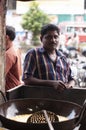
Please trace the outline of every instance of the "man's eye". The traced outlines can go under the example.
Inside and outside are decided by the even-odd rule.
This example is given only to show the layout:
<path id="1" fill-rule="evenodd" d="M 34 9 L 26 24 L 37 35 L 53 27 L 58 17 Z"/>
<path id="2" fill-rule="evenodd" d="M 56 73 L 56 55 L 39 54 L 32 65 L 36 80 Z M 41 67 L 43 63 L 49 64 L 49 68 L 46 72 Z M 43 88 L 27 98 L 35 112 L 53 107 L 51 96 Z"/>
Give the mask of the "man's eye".
<path id="1" fill-rule="evenodd" d="M 54 36 L 55 39 L 58 39 L 60 37 L 58 36 Z"/>
<path id="2" fill-rule="evenodd" d="M 49 40 L 55 38 L 53 39 L 58 39 L 60 37 L 58 36 L 53 36 L 55 37 L 50 36 L 46 36 L 48 37 L 44 37 Z"/>
<path id="3" fill-rule="evenodd" d="M 45 39 L 49 39 L 48 40 L 52 38 L 53 37 L 48 36 L 44 38 L 47 38 Z"/>

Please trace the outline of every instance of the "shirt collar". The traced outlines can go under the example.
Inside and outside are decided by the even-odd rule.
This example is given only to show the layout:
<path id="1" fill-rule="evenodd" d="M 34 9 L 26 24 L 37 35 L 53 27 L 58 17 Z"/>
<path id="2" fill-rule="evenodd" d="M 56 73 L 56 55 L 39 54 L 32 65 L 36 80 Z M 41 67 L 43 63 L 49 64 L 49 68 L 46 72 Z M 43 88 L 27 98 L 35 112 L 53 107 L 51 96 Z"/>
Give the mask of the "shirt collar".
<path id="1" fill-rule="evenodd" d="M 60 57 L 64 57 L 63 53 L 60 51 L 56 49 L 56 54 Z M 45 53 L 47 51 L 42 47 L 40 48 L 39 49 L 40 54 L 41 53 Z"/>

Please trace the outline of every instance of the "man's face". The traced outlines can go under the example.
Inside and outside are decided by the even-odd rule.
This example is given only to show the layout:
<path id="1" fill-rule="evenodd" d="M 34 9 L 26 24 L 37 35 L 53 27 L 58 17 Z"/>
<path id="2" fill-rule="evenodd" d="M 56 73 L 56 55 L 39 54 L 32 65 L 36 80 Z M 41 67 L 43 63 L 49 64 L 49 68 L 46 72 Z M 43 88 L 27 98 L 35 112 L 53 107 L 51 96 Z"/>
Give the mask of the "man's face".
<path id="1" fill-rule="evenodd" d="M 59 33 L 58 35 L 57 31 L 49 31 L 41 38 L 42 44 L 43 42 L 43 46 L 47 51 L 51 51 L 56 49 L 57 47 L 58 49 L 59 43 Z"/>

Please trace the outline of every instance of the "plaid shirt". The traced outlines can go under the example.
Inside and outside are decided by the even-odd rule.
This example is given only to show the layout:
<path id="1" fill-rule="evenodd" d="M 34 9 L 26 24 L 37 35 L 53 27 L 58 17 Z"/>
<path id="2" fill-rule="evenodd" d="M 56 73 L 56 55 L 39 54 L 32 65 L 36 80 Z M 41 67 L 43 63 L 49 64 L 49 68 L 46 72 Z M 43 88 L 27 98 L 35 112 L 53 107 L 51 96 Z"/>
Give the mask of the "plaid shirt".
<path id="1" fill-rule="evenodd" d="M 68 63 L 66 58 L 62 53 L 62 52 L 56 50 L 57 58 L 55 62 L 52 61 L 44 48 L 39 48 L 35 49 L 32 49 L 28 51 L 25 57 L 24 64 L 23 76 L 22 78 L 23 80 L 32 76 L 39 79 L 50 80 L 60 80 L 64 82 L 65 83 L 66 83 L 73 79 L 73 77 L 71 75 L 71 71 Z"/>

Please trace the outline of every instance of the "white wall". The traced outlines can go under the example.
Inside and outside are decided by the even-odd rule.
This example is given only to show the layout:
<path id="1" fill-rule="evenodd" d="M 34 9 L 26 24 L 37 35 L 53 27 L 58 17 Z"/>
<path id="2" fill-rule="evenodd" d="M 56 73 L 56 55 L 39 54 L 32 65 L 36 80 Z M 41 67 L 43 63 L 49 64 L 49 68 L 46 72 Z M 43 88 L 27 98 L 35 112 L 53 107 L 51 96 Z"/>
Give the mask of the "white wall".
<path id="1" fill-rule="evenodd" d="M 77 14 L 75 13 L 79 14 L 79 13 L 83 14 L 84 10 L 84 0 L 43 0 L 39 1 L 41 0 L 36 0 L 36 2 L 38 2 L 40 6 L 40 8 L 49 14 L 70 14 L 68 13 L 73 14 Z M 31 2 L 21 2 L 17 1 L 17 13 L 25 13 L 28 9 L 29 6 Z"/>

